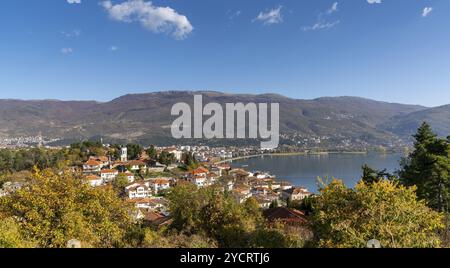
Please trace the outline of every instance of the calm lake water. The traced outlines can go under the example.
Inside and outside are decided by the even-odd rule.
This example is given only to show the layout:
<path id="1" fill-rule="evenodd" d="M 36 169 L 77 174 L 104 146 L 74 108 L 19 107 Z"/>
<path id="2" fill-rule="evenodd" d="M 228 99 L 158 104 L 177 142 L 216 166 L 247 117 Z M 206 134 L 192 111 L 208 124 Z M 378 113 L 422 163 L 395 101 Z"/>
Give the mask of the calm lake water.
<path id="1" fill-rule="evenodd" d="M 277 176 L 277 181 L 290 181 L 293 185 L 306 187 L 312 192 L 317 192 L 317 177 L 327 178 L 325 177 L 342 179 L 348 187 L 354 187 L 359 180 L 362 174 L 362 167 L 365 163 L 376 169 L 387 169 L 388 172 L 395 172 L 399 167 L 399 162 L 403 154 L 388 154 L 370 153 L 368 154 L 338 154 L 316 155 L 277 156 L 268 156 L 238 160 L 231 163 L 233 168 L 244 168 L 249 171 L 265 171 Z"/>

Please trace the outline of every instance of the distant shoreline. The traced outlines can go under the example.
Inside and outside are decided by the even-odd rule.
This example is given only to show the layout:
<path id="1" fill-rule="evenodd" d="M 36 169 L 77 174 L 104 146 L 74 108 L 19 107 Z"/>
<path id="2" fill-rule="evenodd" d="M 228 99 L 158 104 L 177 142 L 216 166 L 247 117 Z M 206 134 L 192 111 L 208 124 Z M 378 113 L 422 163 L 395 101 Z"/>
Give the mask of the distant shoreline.
<path id="1" fill-rule="evenodd" d="M 302 152 L 282 153 L 274 153 L 262 154 L 243 156 L 237 157 L 214 162 L 214 164 L 219 164 L 241 160 L 259 157 L 270 156 L 290 156 L 305 155 L 303 156 L 310 155 L 319 155 L 340 154 L 368 154 L 368 152 L 364 151 L 357 151 L 351 152 L 353 151 L 345 152 L 341 152 L 331 151 L 329 152 L 318 152 L 310 153 Z"/>

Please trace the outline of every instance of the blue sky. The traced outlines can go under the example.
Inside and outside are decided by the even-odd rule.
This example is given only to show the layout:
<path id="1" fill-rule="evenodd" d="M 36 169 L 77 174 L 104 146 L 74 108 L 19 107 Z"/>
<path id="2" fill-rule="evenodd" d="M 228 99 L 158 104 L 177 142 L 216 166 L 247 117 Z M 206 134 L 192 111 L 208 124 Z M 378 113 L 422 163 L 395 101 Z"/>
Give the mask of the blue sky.
<path id="1" fill-rule="evenodd" d="M 107 101 L 124 94 L 168 90 L 212 90 L 241 93 L 279 93 L 290 97 L 308 99 L 317 97 L 350 95 L 388 101 L 433 106 L 450 103 L 450 0 L 288 0 L 283 1 L 265 0 L 156 0 L 151 2 L 142 0 L 2 0 L 0 8 L 0 98 L 86 100 Z"/>

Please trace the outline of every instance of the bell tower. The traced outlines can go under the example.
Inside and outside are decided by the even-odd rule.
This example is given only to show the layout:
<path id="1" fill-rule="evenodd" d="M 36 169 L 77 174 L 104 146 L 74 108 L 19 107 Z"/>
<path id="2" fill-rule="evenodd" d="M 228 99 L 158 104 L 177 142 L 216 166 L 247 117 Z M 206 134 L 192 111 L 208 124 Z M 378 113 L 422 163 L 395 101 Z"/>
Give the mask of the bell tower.
<path id="1" fill-rule="evenodd" d="M 121 162 L 127 162 L 128 160 L 127 151 L 127 147 L 122 147 L 121 150 Z"/>

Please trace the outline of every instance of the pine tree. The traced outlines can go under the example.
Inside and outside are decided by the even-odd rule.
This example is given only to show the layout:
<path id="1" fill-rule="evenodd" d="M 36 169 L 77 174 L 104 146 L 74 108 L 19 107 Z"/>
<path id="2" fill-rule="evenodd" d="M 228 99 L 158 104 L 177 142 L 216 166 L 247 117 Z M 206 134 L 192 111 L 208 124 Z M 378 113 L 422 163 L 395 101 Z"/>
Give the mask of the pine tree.
<path id="1" fill-rule="evenodd" d="M 386 180 L 394 180 L 395 176 L 389 173 L 388 173 L 386 169 L 379 171 L 381 170 L 375 170 L 366 164 L 362 166 L 363 173 L 362 180 L 366 183 L 371 183 L 378 182 L 385 179 Z"/>
<path id="2" fill-rule="evenodd" d="M 427 123 L 423 123 L 414 136 L 415 141 L 414 146 L 414 151 L 406 158 L 402 160 L 401 169 L 399 173 L 401 182 L 405 185 L 410 186 L 417 185 L 417 195 L 421 198 L 427 201 L 430 206 L 441 211 L 446 211 L 450 197 L 450 162 L 449 158 L 450 154 L 450 143 L 448 139 L 439 139 L 433 132 Z"/>

